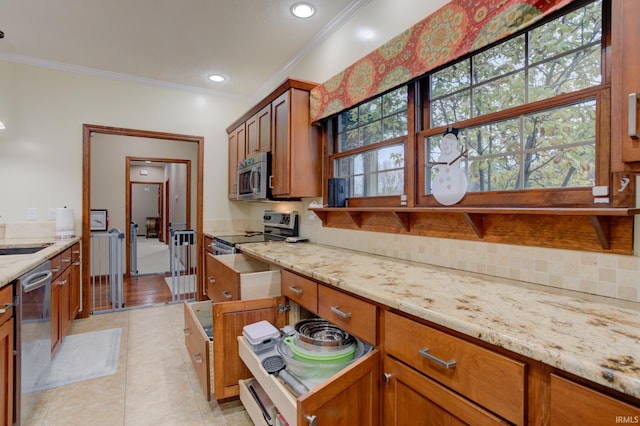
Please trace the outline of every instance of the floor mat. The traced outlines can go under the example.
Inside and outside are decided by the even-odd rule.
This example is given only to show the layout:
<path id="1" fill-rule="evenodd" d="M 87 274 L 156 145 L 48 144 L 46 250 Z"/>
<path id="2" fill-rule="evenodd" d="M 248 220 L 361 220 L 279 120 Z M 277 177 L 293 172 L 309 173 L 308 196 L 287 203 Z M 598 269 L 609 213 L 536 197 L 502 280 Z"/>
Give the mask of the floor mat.
<path id="1" fill-rule="evenodd" d="M 51 373 L 47 379 L 40 382 L 34 390 L 43 390 L 113 374 L 117 371 L 120 345 L 121 331 L 120 327 L 99 331 L 69 335 L 65 337 L 52 361 Z"/>

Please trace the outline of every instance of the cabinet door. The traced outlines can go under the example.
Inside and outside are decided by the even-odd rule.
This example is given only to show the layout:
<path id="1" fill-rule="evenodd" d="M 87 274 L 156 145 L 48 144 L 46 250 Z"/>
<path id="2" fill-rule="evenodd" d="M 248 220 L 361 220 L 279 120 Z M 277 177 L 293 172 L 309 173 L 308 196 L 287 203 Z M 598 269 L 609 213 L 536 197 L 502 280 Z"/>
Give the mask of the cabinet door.
<path id="1" fill-rule="evenodd" d="M 267 152 L 271 151 L 271 105 L 268 105 L 261 110 L 249 119 L 246 123 L 247 153 L 250 155 L 259 152 Z"/>
<path id="2" fill-rule="evenodd" d="M 13 411 L 14 385 L 13 381 L 14 373 L 14 319 L 12 318 L 0 325 L 0 368 L 2 371 L 2 376 L 0 390 L 0 414 L 2 417 L 2 424 L 7 425 L 13 424 Z"/>
<path id="3" fill-rule="evenodd" d="M 210 302 L 197 302 L 193 304 L 184 301 L 184 327 L 185 345 L 189 354 L 190 359 L 204 393 L 207 401 L 211 401 L 211 389 L 210 382 L 211 378 L 210 353 L 210 341 L 201 324 L 197 314 L 201 310 L 207 309 L 211 313 L 212 306 Z"/>
<path id="4" fill-rule="evenodd" d="M 297 401 L 297 425 L 313 424 L 314 419 L 320 424 L 337 424 L 370 426 L 378 425 L 380 421 L 379 410 L 379 396 L 380 376 L 379 371 L 380 353 L 376 350 L 365 358 L 344 371 L 335 375 L 329 380 L 303 395 Z"/>
<path id="5" fill-rule="evenodd" d="M 409 367 L 387 356 L 384 361 L 384 373 L 388 380 L 383 389 L 384 411 L 384 425 L 402 426 L 410 424 L 415 426 L 444 425 L 495 425 L 508 423 L 472 403 L 456 393 L 451 391 Z"/>
<path id="6" fill-rule="evenodd" d="M 561 425 L 572 424 L 590 426 L 588 425 L 599 426 L 597 425 L 628 423 L 637 424 L 640 420 L 640 409 L 558 376 L 552 374 L 550 383 L 551 393 L 551 425 Z"/>
<path id="7" fill-rule="evenodd" d="M 237 199 L 237 166 L 240 161 L 246 158 L 246 138 L 245 125 L 244 123 L 230 133 L 228 135 L 228 199 Z"/>
<path id="8" fill-rule="evenodd" d="M 81 266 L 80 255 L 80 244 L 75 244 L 72 249 L 73 258 L 72 261 L 70 280 L 70 295 L 69 318 L 70 323 L 75 319 L 80 310 L 81 284 L 81 277 L 80 270 Z"/>
<path id="9" fill-rule="evenodd" d="M 616 152 L 614 148 L 618 140 L 621 146 L 622 162 L 640 162 L 640 138 L 628 135 L 630 130 L 629 119 L 635 119 L 635 132 L 640 134 L 640 56 L 631 52 L 637 52 L 637 47 L 640 43 L 640 33 L 637 29 L 637 23 L 640 16 L 640 3 L 636 0 L 617 0 L 612 2 L 612 20 L 617 23 L 612 28 L 612 48 L 611 57 L 613 62 L 611 112 L 613 117 L 620 118 L 611 121 L 612 145 L 612 152 Z M 635 115 L 631 109 L 633 103 L 629 98 L 629 94 L 636 94 Z"/>
<path id="10" fill-rule="evenodd" d="M 59 315 L 60 339 L 61 341 L 68 332 L 71 324 L 70 314 L 71 308 L 70 309 L 71 293 L 71 268 L 67 268 L 57 280 L 60 289 L 59 300 Z"/>
<path id="11" fill-rule="evenodd" d="M 51 288 L 51 305 L 50 309 L 51 317 L 51 349 L 52 355 L 55 353 L 61 340 L 60 318 L 60 301 L 61 287 L 58 279 L 54 280 L 56 281 L 52 281 Z"/>
<path id="12" fill-rule="evenodd" d="M 283 297 L 219 303 L 213 303 L 214 351 L 214 391 L 215 399 L 219 400 L 239 396 L 239 380 L 252 377 L 251 373 L 240 359 L 237 338 L 242 335 L 242 329 L 246 325 L 265 320 L 279 328 L 285 327 L 285 314 L 279 312 L 279 306 L 285 302 Z"/>
<path id="13" fill-rule="evenodd" d="M 290 91 L 287 91 L 274 100 L 271 105 L 272 109 L 272 192 L 272 196 L 288 196 L 290 192 L 289 188 L 290 182 Z"/>

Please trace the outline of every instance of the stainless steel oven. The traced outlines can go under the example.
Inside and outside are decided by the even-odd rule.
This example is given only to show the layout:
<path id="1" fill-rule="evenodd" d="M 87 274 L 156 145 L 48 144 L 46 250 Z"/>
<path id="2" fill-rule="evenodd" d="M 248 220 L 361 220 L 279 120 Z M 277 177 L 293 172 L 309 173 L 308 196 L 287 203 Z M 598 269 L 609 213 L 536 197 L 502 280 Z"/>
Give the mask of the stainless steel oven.
<path id="1" fill-rule="evenodd" d="M 298 221 L 298 211 L 293 211 L 279 212 L 271 210 L 265 210 L 263 216 L 264 231 L 260 232 L 251 231 L 244 234 L 226 235 L 215 236 L 211 245 L 214 255 L 231 254 L 241 251 L 240 246 L 245 243 L 273 241 L 282 241 L 289 237 L 297 236 L 299 228 Z"/>
<path id="2" fill-rule="evenodd" d="M 238 191 L 237 198 L 240 200 L 266 200 L 270 199 L 271 193 L 270 183 L 271 179 L 271 154 L 267 152 L 262 152 L 249 156 L 238 164 Z"/>

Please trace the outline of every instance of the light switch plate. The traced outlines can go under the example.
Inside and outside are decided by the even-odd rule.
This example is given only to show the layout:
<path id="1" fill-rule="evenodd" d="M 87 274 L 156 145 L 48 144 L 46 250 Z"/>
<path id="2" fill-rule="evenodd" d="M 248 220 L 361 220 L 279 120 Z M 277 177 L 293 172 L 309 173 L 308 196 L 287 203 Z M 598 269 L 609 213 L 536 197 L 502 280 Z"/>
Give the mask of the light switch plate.
<path id="1" fill-rule="evenodd" d="M 37 209 L 35 208 L 28 208 L 27 211 L 27 220 L 31 220 L 35 221 L 37 218 Z"/>
<path id="2" fill-rule="evenodd" d="M 595 198 L 596 197 L 608 196 L 608 186 L 594 186 L 592 189 L 592 194 Z"/>

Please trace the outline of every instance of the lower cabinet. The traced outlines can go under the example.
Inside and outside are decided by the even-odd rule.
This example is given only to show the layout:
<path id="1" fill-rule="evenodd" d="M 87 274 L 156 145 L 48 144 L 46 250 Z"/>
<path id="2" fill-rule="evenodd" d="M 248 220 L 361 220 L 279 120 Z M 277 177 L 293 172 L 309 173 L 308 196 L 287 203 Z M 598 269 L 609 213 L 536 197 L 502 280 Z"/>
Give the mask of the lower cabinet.
<path id="1" fill-rule="evenodd" d="M 550 385 L 550 397 L 551 401 L 550 422 L 553 425 L 579 424 L 585 426 L 596 426 L 608 424 L 638 424 L 640 420 L 640 408 L 615 399 L 567 379 L 551 374 Z"/>
<path id="2" fill-rule="evenodd" d="M 0 291 L 0 307 L 3 307 L 3 312 L 0 313 L 0 369 L 2 374 L 0 384 L 0 411 L 1 421 L 3 425 L 9 425 L 13 424 L 14 386 L 14 349 L 15 323 L 13 309 L 13 291 L 14 285 L 10 284 L 3 287 Z"/>
<path id="3" fill-rule="evenodd" d="M 51 259 L 52 274 L 51 295 L 51 336 L 52 354 L 56 351 L 59 345 L 67 334 L 73 321 L 80 309 L 81 286 L 80 261 L 80 245 L 77 243 Z"/>
<path id="4" fill-rule="evenodd" d="M 483 413 L 486 409 L 488 423 L 500 420 L 487 414 L 491 412 L 512 423 L 520 425 L 525 423 L 527 365 L 464 340 L 458 338 L 406 317 L 387 311 L 384 317 L 384 345 L 387 355 L 407 365 L 409 370 L 401 369 L 401 378 L 396 380 L 393 371 L 384 371 L 385 377 L 389 378 L 389 383 L 385 387 L 385 412 L 390 412 L 390 418 L 401 415 L 403 411 L 415 412 L 417 407 L 411 405 L 405 406 L 405 399 L 397 396 L 398 390 L 393 388 L 400 386 L 403 393 L 409 393 L 407 384 L 420 381 L 425 389 L 437 383 L 441 392 L 430 392 L 424 395 L 437 395 L 438 399 L 427 402 L 427 397 L 415 395 L 414 402 L 423 400 L 425 409 L 437 406 L 442 415 L 454 413 L 473 412 Z M 384 363 L 397 370 L 400 368 L 397 362 L 390 359 Z M 407 381 L 406 377 L 413 377 L 414 381 Z"/>
<path id="5" fill-rule="evenodd" d="M 238 337 L 238 345 L 241 358 L 274 404 L 277 410 L 290 426 L 339 424 L 365 426 L 379 424 L 379 368 L 380 352 L 375 349 L 306 393 L 296 398 L 281 381 L 262 367 L 260 359 L 243 337 Z M 242 381 L 241 399 L 255 425 L 267 425 L 258 404 L 247 390 L 247 381 Z"/>
<path id="6" fill-rule="evenodd" d="M 241 361 L 238 353 L 237 336 L 242 335 L 242 329 L 246 325 L 265 320 L 279 327 L 285 327 L 285 314 L 280 312 L 279 307 L 285 302 L 283 297 L 268 298 L 217 303 L 209 301 L 184 303 L 185 343 L 203 390 L 208 399 L 222 400 L 239 395 L 239 380 L 250 378 L 252 374 Z"/>
<path id="7" fill-rule="evenodd" d="M 419 426 L 438 425 L 462 425 L 466 424 L 483 425 L 495 425 L 508 423 L 484 409 L 435 381 L 387 355 L 384 360 L 384 368 L 385 380 L 383 396 L 384 400 L 384 424 L 396 426 L 411 425 Z"/>

